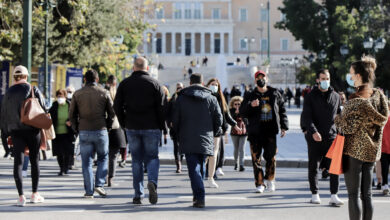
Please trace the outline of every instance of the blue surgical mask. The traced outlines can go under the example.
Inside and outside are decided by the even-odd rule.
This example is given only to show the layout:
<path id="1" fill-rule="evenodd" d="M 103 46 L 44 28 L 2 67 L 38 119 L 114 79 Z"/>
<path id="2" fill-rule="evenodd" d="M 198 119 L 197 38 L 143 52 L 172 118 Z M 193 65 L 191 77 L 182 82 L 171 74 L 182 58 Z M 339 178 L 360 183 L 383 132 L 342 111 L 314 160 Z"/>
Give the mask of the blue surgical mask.
<path id="1" fill-rule="evenodd" d="M 328 90 L 330 86 L 330 80 L 322 80 L 324 81 L 320 81 L 320 88 L 323 90 Z"/>
<path id="2" fill-rule="evenodd" d="M 213 93 L 217 93 L 218 91 L 218 86 L 214 85 L 210 85 L 209 87 L 210 89 Z"/>
<path id="3" fill-rule="evenodd" d="M 355 85 L 355 83 L 353 79 L 351 78 L 351 74 L 348 73 L 346 76 L 347 83 L 350 85 L 348 86 L 355 87 L 354 83 Z"/>

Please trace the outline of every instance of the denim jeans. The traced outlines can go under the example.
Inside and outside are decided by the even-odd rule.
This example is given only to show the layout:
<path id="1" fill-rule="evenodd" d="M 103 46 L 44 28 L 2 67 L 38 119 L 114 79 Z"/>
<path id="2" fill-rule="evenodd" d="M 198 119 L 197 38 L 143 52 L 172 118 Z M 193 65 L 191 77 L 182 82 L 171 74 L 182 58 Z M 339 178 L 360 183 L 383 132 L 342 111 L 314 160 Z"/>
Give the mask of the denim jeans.
<path id="1" fill-rule="evenodd" d="M 188 173 L 190 178 L 192 191 L 193 191 L 193 196 L 195 200 L 204 202 L 205 200 L 205 191 L 204 187 L 203 180 L 205 177 L 204 175 L 206 171 L 205 167 L 206 155 L 198 154 L 185 154 L 188 169 Z"/>
<path id="2" fill-rule="evenodd" d="M 148 181 L 153 183 L 157 186 L 158 179 L 158 175 L 160 163 L 158 155 L 159 151 L 158 147 L 161 140 L 161 131 L 156 129 L 157 130 L 130 130 L 126 129 L 126 134 L 128 139 L 132 160 L 133 187 L 135 191 L 134 198 L 139 198 L 144 197 L 144 187 L 143 183 L 144 175 L 144 164 L 147 170 Z"/>
<path id="3" fill-rule="evenodd" d="M 92 195 L 94 191 L 94 187 L 104 187 L 105 181 L 107 175 L 108 153 L 108 146 L 109 142 L 107 130 L 96 130 L 94 131 L 80 131 L 79 135 L 80 137 L 80 150 L 82 161 L 82 169 L 84 181 L 84 185 L 85 191 L 87 195 Z M 94 179 L 92 166 L 95 153 L 97 153 L 97 166 L 95 184 L 94 184 Z"/>

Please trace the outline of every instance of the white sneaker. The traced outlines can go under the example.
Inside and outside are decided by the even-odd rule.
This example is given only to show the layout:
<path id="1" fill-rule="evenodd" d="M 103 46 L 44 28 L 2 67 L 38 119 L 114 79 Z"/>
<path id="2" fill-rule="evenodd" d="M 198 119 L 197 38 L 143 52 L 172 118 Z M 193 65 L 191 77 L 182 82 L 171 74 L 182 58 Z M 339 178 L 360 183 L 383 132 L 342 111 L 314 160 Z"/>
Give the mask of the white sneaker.
<path id="1" fill-rule="evenodd" d="M 271 181 L 267 180 L 265 181 L 266 185 L 266 192 L 274 192 L 275 190 L 275 181 Z"/>
<path id="2" fill-rule="evenodd" d="M 389 195 L 390 192 L 389 187 L 387 184 L 383 186 L 382 187 L 384 196 L 385 195 Z"/>
<path id="3" fill-rule="evenodd" d="M 211 188 L 218 188 L 219 187 L 217 183 L 216 183 L 214 179 L 209 179 L 207 180 L 208 184 L 208 187 Z"/>
<path id="4" fill-rule="evenodd" d="M 319 194 L 312 194 L 312 198 L 310 202 L 310 203 L 317 204 L 321 204 L 321 202 Z"/>
<path id="5" fill-rule="evenodd" d="M 265 189 L 264 185 L 261 185 L 257 187 L 256 188 L 255 192 L 258 193 L 263 193 Z"/>
<path id="6" fill-rule="evenodd" d="M 26 199 L 24 195 L 18 198 L 20 199 L 17 200 L 17 204 L 16 205 L 20 207 L 21 207 L 25 206 L 26 202 Z"/>
<path id="7" fill-rule="evenodd" d="M 222 168 L 218 168 L 216 171 L 216 174 L 220 176 L 224 176 L 224 171 L 223 173 Z"/>
<path id="8" fill-rule="evenodd" d="M 34 192 L 31 196 L 30 201 L 32 203 L 43 203 L 44 201 L 44 197 L 43 197 L 39 194 L 38 193 L 34 194 Z"/>
<path id="9" fill-rule="evenodd" d="M 339 206 L 344 205 L 344 202 L 341 200 L 339 198 L 337 194 L 332 194 L 331 197 L 329 204 L 330 206 L 341 207 Z"/>
<path id="10" fill-rule="evenodd" d="M 22 177 L 27 177 L 27 171 L 23 170 L 22 171 Z"/>

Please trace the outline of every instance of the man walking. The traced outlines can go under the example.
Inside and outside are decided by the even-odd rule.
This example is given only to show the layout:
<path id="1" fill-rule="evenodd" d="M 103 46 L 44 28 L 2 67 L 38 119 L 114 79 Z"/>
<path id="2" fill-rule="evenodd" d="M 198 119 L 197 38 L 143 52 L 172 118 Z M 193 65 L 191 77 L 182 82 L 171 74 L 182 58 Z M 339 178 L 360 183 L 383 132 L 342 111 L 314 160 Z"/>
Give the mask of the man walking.
<path id="1" fill-rule="evenodd" d="M 158 198 L 157 191 L 159 167 L 160 164 L 158 155 L 159 151 L 158 149 L 161 139 L 161 132 L 165 125 L 164 109 L 166 104 L 166 98 L 162 87 L 148 72 L 148 62 L 144 57 L 140 57 L 135 60 L 132 75 L 121 82 L 118 88 L 114 103 L 114 108 L 121 126 L 126 128 L 126 132 L 132 157 L 133 186 L 135 191 L 133 200 L 133 204 L 142 204 L 142 199 L 144 196 L 144 187 L 143 183 L 144 175 L 144 164 L 147 170 L 148 178 L 149 202 L 156 205 Z"/>
<path id="2" fill-rule="evenodd" d="M 330 76 L 329 71 L 326 69 L 317 73 L 317 79 L 316 79 L 318 86 L 305 96 L 303 110 L 301 116 L 301 127 L 305 134 L 305 136 L 308 146 L 308 160 L 309 166 L 308 171 L 308 175 L 312 196 L 311 203 L 317 204 L 321 203 L 320 197 L 318 193 L 318 181 L 317 172 L 320 160 L 324 160 L 326 169 L 329 169 L 330 164 L 330 160 L 325 157 L 334 139 L 336 138 L 337 132 L 334 122 L 335 115 L 340 112 L 340 107 L 341 103 L 340 96 L 330 86 Z M 345 204 L 338 198 L 337 194 L 339 186 L 339 179 L 338 175 L 330 174 L 330 186 L 331 196 L 330 205 L 339 206 Z"/>
<path id="3" fill-rule="evenodd" d="M 81 89 L 75 92 L 72 99 L 69 112 L 72 127 L 77 131 L 79 131 L 80 145 L 80 149 L 82 161 L 82 169 L 84 181 L 85 194 L 84 197 L 89 198 L 93 198 L 94 189 L 99 194 L 104 197 L 107 195 L 103 187 L 104 186 L 107 174 L 108 144 L 109 143 L 107 130 L 111 128 L 115 115 L 113 108 L 113 104 L 108 92 L 98 85 L 99 80 L 98 73 L 93 69 L 86 71 L 85 80 L 86 85 Z M 95 154 L 96 151 L 97 155 L 97 169 L 96 173 L 95 184 L 93 174 L 92 165 Z"/>
<path id="4" fill-rule="evenodd" d="M 185 154 L 193 195 L 193 206 L 197 208 L 204 208 L 205 204 L 205 193 L 203 181 L 205 173 L 205 163 L 207 156 L 212 156 L 214 151 L 214 138 L 222 133 L 222 114 L 217 99 L 212 95 L 212 91 L 202 85 L 203 83 L 202 75 L 196 73 L 190 76 L 190 86 L 181 90 L 174 106 L 173 125 L 178 139 L 180 152 Z"/>
<path id="5" fill-rule="evenodd" d="M 254 171 L 256 190 L 257 193 L 263 193 L 266 187 L 269 192 L 275 191 L 275 176 L 276 160 L 275 156 L 277 151 L 277 135 L 281 130 L 281 137 L 284 137 L 288 128 L 288 121 L 284 104 L 284 99 L 277 89 L 267 86 L 268 78 L 266 73 L 261 70 L 255 73 L 255 81 L 257 86 L 244 100 L 240 108 L 240 113 L 246 118 L 248 118 L 248 139 L 250 143 L 251 152 Z M 263 152 L 263 156 L 266 161 L 266 165 L 265 176 L 260 162 L 261 162 L 262 151 Z"/>

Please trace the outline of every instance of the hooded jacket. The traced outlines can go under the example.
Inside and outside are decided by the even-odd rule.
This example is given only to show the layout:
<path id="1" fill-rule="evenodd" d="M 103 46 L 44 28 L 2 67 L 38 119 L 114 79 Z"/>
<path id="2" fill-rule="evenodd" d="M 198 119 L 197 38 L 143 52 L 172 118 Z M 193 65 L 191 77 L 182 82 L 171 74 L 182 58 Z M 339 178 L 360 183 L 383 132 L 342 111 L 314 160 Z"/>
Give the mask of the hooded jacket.
<path id="1" fill-rule="evenodd" d="M 376 89 L 373 89 L 373 95 L 369 98 L 354 98 L 348 101 L 344 107 L 341 115 L 336 116 L 335 121 L 336 127 L 345 135 L 344 154 L 365 162 L 374 162 L 380 160 L 383 129 L 388 118 L 389 111 L 387 101 L 383 93 Z"/>
<path id="2" fill-rule="evenodd" d="M 194 154 L 213 155 L 214 141 L 214 137 L 220 135 L 222 132 L 222 122 L 223 118 L 217 99 L 212 95 L 210 90 L 200 85 L 193 85 L 180 91 L 179 95 L 174 106 L 172 120 L 173 124 L 173 128 L 176 132 L 179 144 L 179 152 L 186 154 Z"/>

